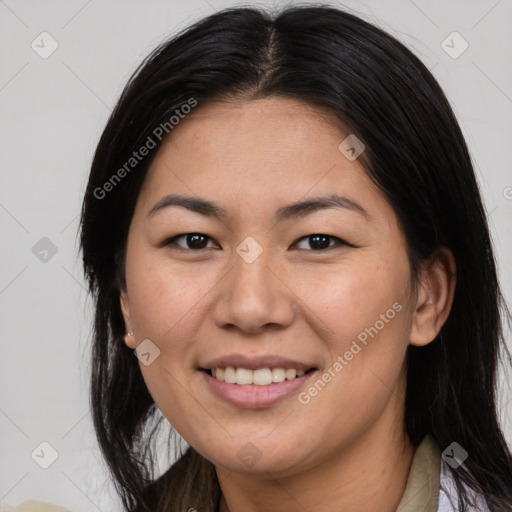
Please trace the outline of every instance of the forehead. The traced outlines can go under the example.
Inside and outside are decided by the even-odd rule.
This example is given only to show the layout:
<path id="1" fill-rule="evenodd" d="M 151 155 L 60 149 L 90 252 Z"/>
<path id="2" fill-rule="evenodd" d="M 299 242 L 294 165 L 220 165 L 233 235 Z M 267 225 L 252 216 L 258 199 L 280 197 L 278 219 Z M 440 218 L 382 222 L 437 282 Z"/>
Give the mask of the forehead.
<path id="1" fill-rule="evenodd" d="M 220 202 L 246 201 L 291 202 L 308 195 L 317 195 L 333 192 L 356 195 L 375 206 L 388 207 L 383 195 L 366 173 L 358 160 L 350 161 L 339 149 L 339 145 L 348 135 L 340 121 L 331 113 L 296 100 L 278 97 L 271 97 L 260 100 L 230 102 L 220 101 L 198 106 L 174 127 L 159 149 L 146 177 L 141 195 L 148 208 L 165 193 L 182 192 L 192 195 L 221 197 Z"/>
<path id="2" fill-rule="evenodd" d="M 174 148 L 178 149 L 181 144 L 193 147 L 203 153 L 239 156 L 242 150 L 250 150 L 260 156 L 266 155 L 278 161 L 280 156 L 300 153 L 305 156 L 314 151 L 329 151 L 332 147 L 332 138 L 337 141 L 343 134 L 341 122 L 332 113 L 297 100 L 281 97 L 270 97 L 262 99 L 247 101 L 218 101 L 199 106 L 181 122 L 169 135 L 167 141 L 171 141 Z"/>

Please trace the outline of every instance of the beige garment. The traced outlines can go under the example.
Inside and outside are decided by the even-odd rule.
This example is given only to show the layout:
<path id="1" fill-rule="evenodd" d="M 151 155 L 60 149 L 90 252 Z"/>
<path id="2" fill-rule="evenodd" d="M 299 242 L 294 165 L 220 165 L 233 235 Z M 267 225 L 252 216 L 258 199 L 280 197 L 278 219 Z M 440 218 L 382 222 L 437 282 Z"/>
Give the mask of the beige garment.
<path id="1" fill-rule="evenodd" d="M 396 512 L 437 512 L 439 501 L 441 461 L 441 456 L 439 448 L 437 444 L 431 437 L 427 435 L 416 449 L 409 474 L 405 490 Z"/>
<path id="2" fill-rule="evenodd" d="M 30 501 L 25 501 L 17 507 L 11 507 L 5 504 L 0 508 L 0 512 L 70 512 L 69 509 L 64 508 L 59 506 L 39 501 L 29 500 Z"/>

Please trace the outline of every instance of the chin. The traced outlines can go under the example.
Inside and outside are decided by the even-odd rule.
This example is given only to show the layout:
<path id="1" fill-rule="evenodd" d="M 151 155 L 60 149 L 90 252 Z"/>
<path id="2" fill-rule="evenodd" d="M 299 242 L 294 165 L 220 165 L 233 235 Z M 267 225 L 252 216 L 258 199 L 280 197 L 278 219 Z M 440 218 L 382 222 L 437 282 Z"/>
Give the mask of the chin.
<path id="1" fill-rule="evenodd" d="M 260 439 L 255 439 L 236 443 L 227 450 L 214 453 L 206 453 L 203 455 L 216 466 L 220 466 L 230 471 L 238 473 L 267 476 L 270 474 L 275 477 L 276 475 L 285 476 L 295 473 L 298 465 L 300 465 L 300 459 L 297 453 L 297 445 L 286 447 L 281 446 L 276 447 L 274 443 L 266 443 Z"/>

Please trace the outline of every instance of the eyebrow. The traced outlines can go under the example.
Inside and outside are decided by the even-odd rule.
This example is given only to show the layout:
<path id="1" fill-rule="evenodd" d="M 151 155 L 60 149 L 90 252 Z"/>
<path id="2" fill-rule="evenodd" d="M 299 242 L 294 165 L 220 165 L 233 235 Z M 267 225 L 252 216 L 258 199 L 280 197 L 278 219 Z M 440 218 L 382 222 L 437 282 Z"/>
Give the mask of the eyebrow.
<path id="1" fill-rule="evenodd" d="M 360 205 L 356 202 L 346 197 L 335 194 L 331 194 L 324 196 L 316 197 L 303 201 L 293 203 L 279 208 L 276 212 L 275 218 L 278 222 L 306 216 L 314 212 L 325 209 L 338 208 L 344 209 L 355 213 L 363 217 L 368 220 L 371 218 L 367 211 Z M 208 217 L 214 217 L 220 220 L 227 217 L 227 211 L 216 203 L 199 197 L 191 197 L 174 194 L 170 194 L 163 197 L 152 207 L 147 216 L 152 217 L 166 208 L 173 206 L 179 206 Z"/>

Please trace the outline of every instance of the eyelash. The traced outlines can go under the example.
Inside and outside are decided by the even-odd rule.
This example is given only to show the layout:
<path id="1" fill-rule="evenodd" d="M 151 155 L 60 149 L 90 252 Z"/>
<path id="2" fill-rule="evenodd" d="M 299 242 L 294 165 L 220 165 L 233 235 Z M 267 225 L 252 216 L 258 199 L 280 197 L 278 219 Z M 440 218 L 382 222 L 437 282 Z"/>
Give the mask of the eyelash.
<path id="1" fill-rule="evenodd" d="M 164 241 L 161 245 L 162 247 L 167 246 L 177 246 L 179 250 L 197 252 L 203 251 L 209 247 L 195 249 L 185 248 L 177 244 L 177 240 L 181 238 L 186 237 L 189 235 L 199 235 L 205 237 L 210 240 L 214 240 L 207 235 L 202 234 L 204 233 L 190 232 L 192 233 L 186 233 L 172 237 Z M 313 234 L 302 237 L 295 241 L 293 244 L 294 245 L 302 240 L 317 236 L 325 237 L 335 241 L 339 247 L 343 246 L 356 247 L 344 240 L 338 237 L 332 235 L 328 235 L 321 233 L 313 233 Z M 331 250 L 336 247 L 336 245 L 332 245 L 328 247 L 323 249 L 309 249 L 311 252 L 325 252 Z M 305 249 L 299 249 L 301 250 L 309 250 Z"/>

